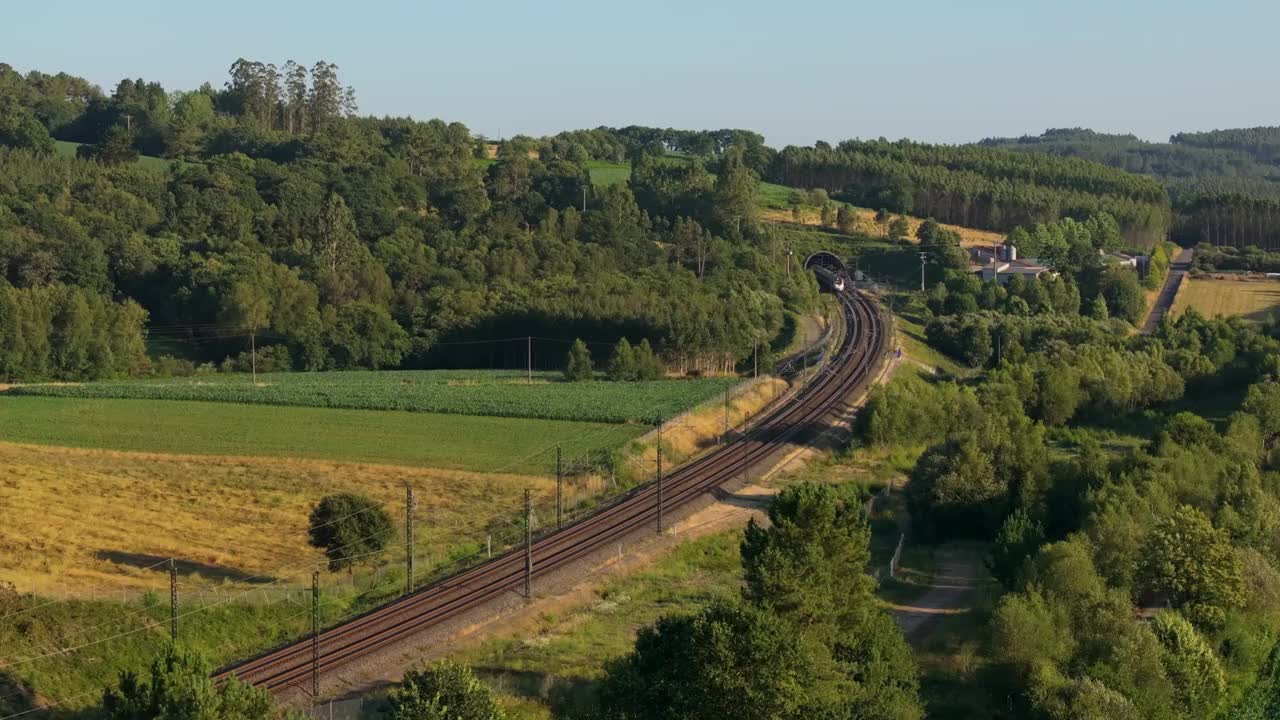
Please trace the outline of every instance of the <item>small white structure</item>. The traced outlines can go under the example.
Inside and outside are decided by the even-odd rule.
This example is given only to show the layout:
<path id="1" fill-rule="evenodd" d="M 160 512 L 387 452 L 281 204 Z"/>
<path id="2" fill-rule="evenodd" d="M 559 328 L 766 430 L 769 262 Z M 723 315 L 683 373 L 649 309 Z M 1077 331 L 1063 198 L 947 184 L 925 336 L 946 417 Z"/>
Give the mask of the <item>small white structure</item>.
<path id="1" fill-rule="evenodd" d="M 1017 248 L 1011 245 L 995 245 L 993 246 L 975 246 L 970 248 L 971 268 L 984 282 L 995 281 L 1005 285 L 1015 276 L 1020 276 L 1027 280 L 1035 279 L 1047 274 L 1052 278 L 1058 275 L 1034 259 L 1018 259 Z"/>

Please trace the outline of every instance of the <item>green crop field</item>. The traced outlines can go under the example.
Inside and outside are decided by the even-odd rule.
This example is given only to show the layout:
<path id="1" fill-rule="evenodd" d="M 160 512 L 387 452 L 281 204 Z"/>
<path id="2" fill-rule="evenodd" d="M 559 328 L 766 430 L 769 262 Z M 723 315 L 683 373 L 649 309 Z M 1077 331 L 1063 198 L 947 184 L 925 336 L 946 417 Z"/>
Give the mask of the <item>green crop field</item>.
<path id="1" fill-rule="evenodd" d="M 512 371 L 359 371 L 347 372 L 259 374 L 256 387 L 245 374 L 209 375 L 174 379 L 58 385 L 28 385 L 12 388 L 9 395 L 96 399 L 134 399 L 204 401 L 327 408 L 386 410 L 613 423 L 654 424 L 723 392 L 738 381 L 734 378 L 663 380 L 647 382 L 563 382 L 557 372 L 535 373 L 531 384 L 524 373 Z"/>
<path id="2" fill-rule="evenodd" d="M 0 396 L 0 442 L 8 442 L 159 453 L 304 458 L 405 465 L 487 472 L 546 474 L 551 466 L 548 457 L 526 457 L 560 441 L 568 454 L 618 446 L 648 430 L 646 426 L 360 410 L 260 406 L 199 402 L 21 397 Z"/>

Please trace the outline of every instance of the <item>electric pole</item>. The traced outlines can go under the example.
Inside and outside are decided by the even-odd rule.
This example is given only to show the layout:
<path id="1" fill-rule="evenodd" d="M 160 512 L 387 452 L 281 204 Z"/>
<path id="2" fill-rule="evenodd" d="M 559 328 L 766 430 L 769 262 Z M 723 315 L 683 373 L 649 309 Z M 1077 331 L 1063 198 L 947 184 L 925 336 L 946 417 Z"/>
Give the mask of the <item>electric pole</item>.
<path id="1" fill-rule="evenodd" d="M 562 460 L 562 450 L 560 445 L 556 445 L 556 510 L 557 528 L 563 527 L 563 483 Z"/>
<path id="2" fill-rule="evenodd" d="M 178 602 L 177 579 L 176 562 L 174 558 L 169 558 L 170 597 L 170 621 L 171 637 L 175 645 L 178 639 Z"/>
<path id="3" fill-rule="evenodd" d="M 928 257 L 928 253 L 922 251 L 918 253 L 921 260 L 921 284 L 920 288 L 921 292 L 925 292 L 925 268 Z"/>
<path id="4" fill-rule="evenodd" d="M 406 563 L 406 594 L 412 593 L 414 589 L 415 563 L 414 524 L 415 498 L 413 486 L 406 483 L 406 546 L 407 550 Z"/>
<path id="5" fill-rule="evenodd" d="M 727 438 L 729 427 L 729 391 L 727 387 L 724 393 L 723 412 L 723 425 L 722 442 L 725 442 Z"/>
<path id="6" fill-rule="evenodd" d="M 532 362 L 531 339 L 530 335 L 527 339 L 527 363 L 528 383 L 532 385 Z"/>
<path id="7" fill-rule="evenodd" d="M 662 447 L 660 441 L 657 450 L 656 497 L 656 509 L 657 511 L 656 528 L 659 535 L 663 534 L 663 505 L 662 482 L 663 477 L 662 472 Z"/>
<path id="8" fill-rule="evenodd" d="M 320 601 L 319 572 L 313 570 L 312 583 L 312 606 L 311 610 L 312 620 L 312 692 L 313 698 L 319 698 L 319 642 L 320 622 L 319 605 Z"/>
<path id="9" fill-rule="evenodd" d="M 525 489 L 524 494 L 525 528 L 525 571 L 524 586 L 526 600 L 531 600 L 531 578 L 533 566 L 532 549 L 532 513 L 531 494 L 529 489 Z"/>
<path id="10" fill-rule="evenodd" d="M 585 214 L 587 207 L 587 186 L 584 185 L 582 189 L 582 210 Z"/>
<path id="11" fill-rule="evenodd" d="M 758 378 L 758 356 L 759 342 L 757 341 L 753 349 L 753 378 Z"/>

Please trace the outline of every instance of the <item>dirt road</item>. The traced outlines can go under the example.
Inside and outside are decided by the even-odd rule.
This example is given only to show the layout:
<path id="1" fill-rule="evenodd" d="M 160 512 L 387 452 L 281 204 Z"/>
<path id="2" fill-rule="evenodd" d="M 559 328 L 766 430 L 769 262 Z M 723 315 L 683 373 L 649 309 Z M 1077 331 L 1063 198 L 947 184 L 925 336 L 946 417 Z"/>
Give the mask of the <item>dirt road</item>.
<path id="1" fill-rule="evenodd" d="M 990 579 L 982 560 L 982 551 L 976 546 L 955 544 L 941 547 L 935 552 L 936 570 L 928 573 L 917 572 L 906 566 L 900 567 L 898 582 L 922 586 L 924 592 L 909 603 L 896 604 L 892 606 L 896 622 L 912 644 L 926 635 L 932 622 L 942 616 L 960 614 L 971 610 L 978 590 Z"/>

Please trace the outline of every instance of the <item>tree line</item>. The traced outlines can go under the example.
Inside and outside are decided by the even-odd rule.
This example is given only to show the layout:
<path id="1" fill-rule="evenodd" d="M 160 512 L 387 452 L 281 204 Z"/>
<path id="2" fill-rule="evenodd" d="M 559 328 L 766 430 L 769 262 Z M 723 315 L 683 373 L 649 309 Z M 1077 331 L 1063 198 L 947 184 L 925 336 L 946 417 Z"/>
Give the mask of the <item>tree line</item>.
<path id="1" fill-rule="evenodd" d="M 858 205 L 935 218 L 943 222 L 999 231 L 1053 221 L 1065 216 L 1084 218 L 1104 211 L 1116 219 L 1129 244 L 1145 246 L 1163 238 L 1169 227 L 1169 202 L 1167 193 L 1156 181 L 1090 162 L 972 146 L 935 146 L 904 141 L 847 141 L 833 147 L 823 142 L 809 148 L 788 147 L 779 152 L 765 177 L 772 182 L 806 188 L 822 188 Z"/>
<path id="2" fill-rule="evenodd" d="M 1280 152 L 1280 127 L 1261 127 L 1197 133 L 1177 133 L 1166 143 L 1145 142 L 1131 135 L 1110 135 L 1082 129 L 1053 129 L 1040 135 L 1015 138 L 993 138 L 982 141 L 981 146 L 1089 160 L 1131 172 L 1153 176 L 1166 186 L 1173 203 L 1172 239 L 1184 245 L 1208 243 L 1238 247 L 1257 245 L 1272 251 L 1280 247 Z"/>
<path id="3" fill-rule="evenodd" d="M 1280 272 L 1280 252 L 1268 251 L 1256 246 L 1241 248 L 1226 247 L 1202 244 L 1195 247 L 1194 260 L 1194 268 L 1204 272 L 1227 271 L 1243 271 L 1269 273 Z"/>

